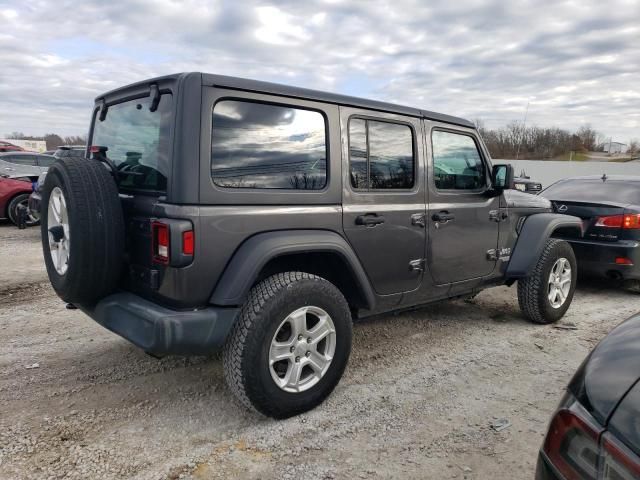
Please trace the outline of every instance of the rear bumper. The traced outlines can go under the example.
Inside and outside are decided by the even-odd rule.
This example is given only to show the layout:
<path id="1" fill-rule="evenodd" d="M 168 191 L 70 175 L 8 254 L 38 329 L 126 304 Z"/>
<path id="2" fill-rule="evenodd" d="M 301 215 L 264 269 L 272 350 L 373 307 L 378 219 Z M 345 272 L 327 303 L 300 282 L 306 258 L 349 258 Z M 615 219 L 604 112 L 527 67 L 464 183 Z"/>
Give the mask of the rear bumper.
<path id="1" fill-rule="evenodd" d="M 577 240 L 567 239 L 574 249 L 578 263 L 578 272 L 586 274 L 611 278 L 617 278 L 627 280 L 636 280 L 640 279 L 640 242 L 631 240 L 623 240 L 615 242 L 604 242 L 584 240 Z M 634 265 L 623 265 L 615 263 L 617 257 L 622 257 L 630 259 Z"/>
<path id="2" fill-rule="evenodd" d="M 204 355 L 213 353 L 222 347 L 235 319 L 238 308 L 209 307 L 197 310 L 179 311 L 166 308 L 129 292 L 120 292 L 108 296 L 92 307 L 77 305 L 81 310 L 102 326 L 128 340 L 148 353 L 160 356 L 173 354 L 182 355 Z"/>

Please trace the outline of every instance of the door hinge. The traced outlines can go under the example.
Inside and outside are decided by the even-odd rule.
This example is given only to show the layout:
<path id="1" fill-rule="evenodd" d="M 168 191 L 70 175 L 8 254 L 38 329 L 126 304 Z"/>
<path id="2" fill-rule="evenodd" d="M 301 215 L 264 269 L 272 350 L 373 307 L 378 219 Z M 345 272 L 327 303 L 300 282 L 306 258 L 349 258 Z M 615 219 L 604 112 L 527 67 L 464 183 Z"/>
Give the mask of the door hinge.
<path id="1" fill-rule="evenodd" d="M 508 217 L 508 213 L 504 211 L 496 210 L 490 210 L 489 213 L 489 220 L 497 222 L 500 222 L 507 219 Z"/>
<path id="2" fill-rule="evenodd" d="M 425 268 L 425 261 L 424 257 L 419 259 L 415 259 L 410 261 L 409 264 L 409 269 L 410 271 L 419 272 L 423 272 Z"/>
<path id="3" fill-rule="evenodd" d="M 492 261 L 497 261 L 498 259 L 502 261 L 509 261 L 511 253 L 511 248 L 505 248 L 495 249 L 491 249 L 486 252 L 486 256 L 487 260 Z"/>
<path id="4" fill-rule="evenodd" d="M 411 224 L 415 226 L 418 226 L 424 228 L 426 224 L 425 221 L 425 214 L 423 213 L 416 213 L 411 215 Z"/>

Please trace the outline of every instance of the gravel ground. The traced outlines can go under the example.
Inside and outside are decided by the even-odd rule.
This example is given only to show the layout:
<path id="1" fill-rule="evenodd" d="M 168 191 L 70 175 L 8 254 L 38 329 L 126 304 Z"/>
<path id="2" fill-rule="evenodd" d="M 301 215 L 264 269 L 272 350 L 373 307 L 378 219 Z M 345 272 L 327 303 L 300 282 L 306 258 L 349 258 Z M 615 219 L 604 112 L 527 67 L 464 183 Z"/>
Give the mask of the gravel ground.
<path id="1" fill-rule="evenodd" d="M 445 302 L 410 312 L 362 321 L 355 324 L 353 353 L 344 377 L 330 399 L 312 412 L 284 421 L 275 421 L 247 412 L 238 405 L 224 385 L 220 357 L 153 359 L 76 311 L 67 311 L 48 285 L 42 261 L 37 229 L 22 231 L 0 223 L 0 479 L 65 478 L 216 479 L 383 478 L 533 479 L 536 457 L 549 418 L 574 370 L 593 346 L 618 323 L 640 309 L 640 296 L 619 291 L 603 283 L 580 284 L 573 304 L 562 322 L 576 324 L 576 331 L 527 324 L 518 312 L 515 289 L 503 287 L 487 290 L 471 301 Z M 512 425 L 499 433 L 490 429 L 491 422 L 506 417 Z"/>

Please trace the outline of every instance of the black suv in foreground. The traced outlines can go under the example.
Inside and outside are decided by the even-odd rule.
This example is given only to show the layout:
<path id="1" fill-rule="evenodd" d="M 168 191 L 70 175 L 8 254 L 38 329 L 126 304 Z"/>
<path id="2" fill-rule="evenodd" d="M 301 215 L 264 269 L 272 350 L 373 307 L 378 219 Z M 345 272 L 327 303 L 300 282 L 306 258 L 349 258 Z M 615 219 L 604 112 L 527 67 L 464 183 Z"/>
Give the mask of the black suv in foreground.
<path id="1" fill-rule="evenodd" d="M 74 304 L 99 323 L 153 355 L 206 354 L 222 348 L 226 381 L 244 404 L 278 419 L 314 408 L 330 394 L 345 369 L 351 349 L 352 319 L 453 298 L 470 296 L 487 287 L 518 282 L 518 298 L 525 317 L 536 323 L 556 322 L 570 306 L 576 282 L 576 262 L 571 246 L 560 238 L 582 234 L 581 219 L 554 213 L 548 200 L 511 190 L 514 175 L 510 165 L 493 166 L 473 123 L 463 119 L 407 107 L 255 81 L 190 72 L 149 80 L 108 92 L 95 101 L 87 159 L 61 158 L 50 168 L 43 190 L 42 239 L 47 270 L 53 287 L 62 299 Z"/>

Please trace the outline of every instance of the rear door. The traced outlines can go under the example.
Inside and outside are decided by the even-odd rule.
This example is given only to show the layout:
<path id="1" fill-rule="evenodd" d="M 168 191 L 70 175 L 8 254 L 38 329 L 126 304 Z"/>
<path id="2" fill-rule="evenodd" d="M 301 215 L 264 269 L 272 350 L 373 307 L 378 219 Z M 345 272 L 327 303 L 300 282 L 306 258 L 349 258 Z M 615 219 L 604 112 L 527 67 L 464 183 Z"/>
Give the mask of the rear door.
<path id="1" fill-rule="evenodd" d="M 385 295 L 416 290 L 420 285 L 423 277 L 426 234 L 425 221 L 425 202 L 422 137 L 420 119 L 351 108 L 340 107 L 343 150 L 343 229 L 367 273 L 376 292 L 380 295 Z"/>
<path id="2" fill-rule="evenodd" d="M 491 197 L 487 195 L 489 184 L 489 166 L 474 129 L 454 128 L 448 125 L 425 121 L 427 137 L 431 152 L 430 172 L 428 184 L 429 192 L 428 220 L 429 236 L 427 255 L 429 269 L 435 284 L 440 285 L 473 279 L 489 275 L 494 269 L 496 262 L 495 255 L 489 255 L 497 246 L 499 229 L 500 197 Z"/>

